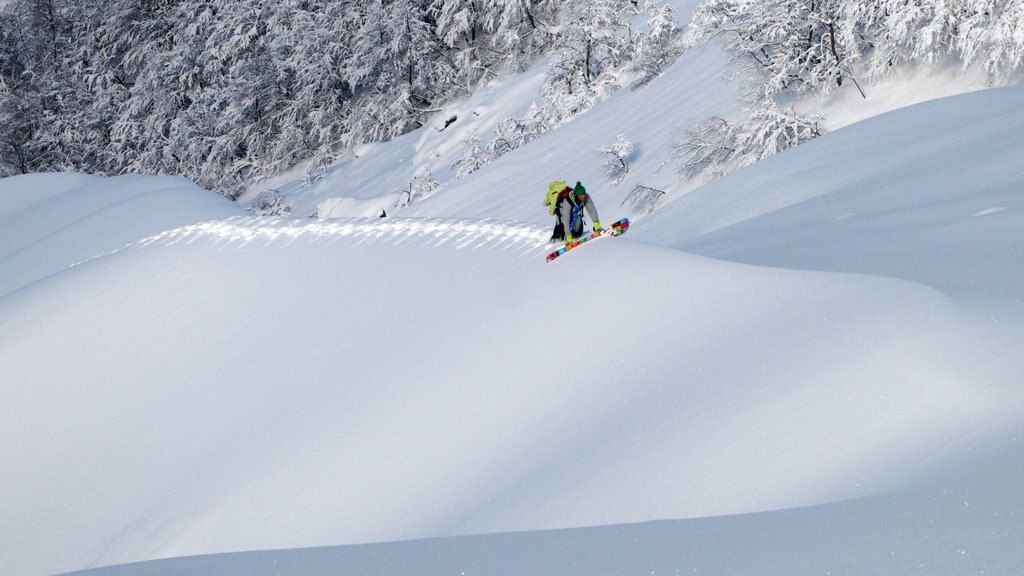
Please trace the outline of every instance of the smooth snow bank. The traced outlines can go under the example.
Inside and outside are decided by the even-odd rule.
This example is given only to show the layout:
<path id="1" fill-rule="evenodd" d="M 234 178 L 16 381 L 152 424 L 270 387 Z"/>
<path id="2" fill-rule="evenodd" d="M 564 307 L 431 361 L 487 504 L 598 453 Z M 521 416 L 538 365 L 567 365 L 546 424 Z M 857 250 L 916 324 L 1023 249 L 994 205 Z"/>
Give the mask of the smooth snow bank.
<path id="1" fill-rule="evenodd" d="M 716 261 L 619 238 L 602 240 L 550 265 L 544 263 L 546 228 L 512 222 L 423 219 L 317 222 L 236 217 L 174 228 L 46 278 L 0 301 L 0 461 L 4 469 L 0 572 L 35 574 L 180 555 L 543 529 L 751 512 L 816 504 L 894 489 L 949 462 L 1019 415 L 999 377 L 1006 363 L 990 352 L 988 339 L 939 293 L 907 282 L 852 275 L 775 270 Z"/>
<path id="2" fill-rule="evenodd" d="M 26 285 L 95 256 L 109 252 L 161 231 L 204 220 L 223 218 L 243 213 L 238 206 L 181 178 L 126 176 L 106 178 L 76 174 L 37 174 L 0 179 L 0 276 L 0 295 L 8 294 Z"/>
<path id="3" fill-rule="evenodd" d="M 461 537 L 339 547 L 266 551 L 181 558 L 97 569 L 76 574 L 80 576 L 275 576 L 286 574 L 307 576 L 416 574 L 422 576 L 465 574 L 556 576 L 606 574 L 695 574 L 779 576 L 950 575 L 978 574 L 1008 576 L 1019 574 L 1024 563 L 1024 553 L 1019 544 L 1024 534 L 1019 516 L 1024 508 L 1024 493 L 1018 488 L 1024 480 L 1024 458 L 1018 445 L 990 452 L 972 461 L 970 475 L 890 494 L 813 507 L 735 516 L 560 530 Z"/>

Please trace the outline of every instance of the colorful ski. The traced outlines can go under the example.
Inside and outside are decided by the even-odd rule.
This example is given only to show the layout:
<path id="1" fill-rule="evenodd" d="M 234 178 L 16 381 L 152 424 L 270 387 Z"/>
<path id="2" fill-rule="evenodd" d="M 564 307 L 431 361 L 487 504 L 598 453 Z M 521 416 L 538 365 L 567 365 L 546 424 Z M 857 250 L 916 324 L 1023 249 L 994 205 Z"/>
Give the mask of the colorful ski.
<path id="1" fill-rule="evenodd" d="M 567 245 L 547 255 L 546 260 L 549 263 L 567 252 L 576 248 L 592 239 L 607 235 L 614 236 L 618 236 L 625 232 L 629 226 L 629 220 L 626 218 L 623 219 L 611 225 L 591 233 L 578 239 Z"/>

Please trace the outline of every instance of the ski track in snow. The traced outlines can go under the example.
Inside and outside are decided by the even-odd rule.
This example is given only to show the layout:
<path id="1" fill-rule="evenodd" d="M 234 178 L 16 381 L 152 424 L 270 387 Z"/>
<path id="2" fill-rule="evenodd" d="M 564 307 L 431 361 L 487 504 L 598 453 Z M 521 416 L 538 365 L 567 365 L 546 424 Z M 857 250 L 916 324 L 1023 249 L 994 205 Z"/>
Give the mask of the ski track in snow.
<path id="1" fill-rule="evenodd" d="M 534 256 L 550 247 L 548 230 L 543 227 L 517 222 L 486 219 L 402 218 L 374 220 L 363 218 L 354 218 L 325 221 L 303 222 L 292 219 L 276 218 L 238 217 L 224 220 L 210 221 L 169 230 L 142 240 L 132 246 L 170 245 L 211 239 L 227 246 L 257 242 L 268 245 L 283 241 L 289 243 L 297 240 L 334 242 L 345 241 L 349 245 L 356 246 L 370 242 L 398 245 L 415 240 L 422 240 L 435 247 L 452 246 L 459 250 L 486 248 L 517 251 L 521 257 Z"/>

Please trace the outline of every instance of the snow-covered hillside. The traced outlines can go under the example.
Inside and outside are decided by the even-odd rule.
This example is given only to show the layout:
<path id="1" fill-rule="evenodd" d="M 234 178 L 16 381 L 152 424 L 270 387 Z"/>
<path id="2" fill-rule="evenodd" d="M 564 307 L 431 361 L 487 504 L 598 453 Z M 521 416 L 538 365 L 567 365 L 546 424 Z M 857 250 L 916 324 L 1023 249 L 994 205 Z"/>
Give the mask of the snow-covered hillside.
<path id="1" fill-rule="evenodd" d="M 744 106 L 743 81 L 732 74 L 729 59 L 717 41 L 693 46 L 654 82 L 639 88 L 626 88 L 612 95 L 595 108 L 463 178 L 456 178 L 455 164 L 465 152 L 465 141 L 476 133 L 484 143 L 494 137 L 495 126 L 508 117 L 522 117 L 533 104 L 539 103 L 547 62 L 542 62 L 526 73 L 503 77 L 465 100 L 445 105 L 429 125 L 384 144 L 365 144 L 326 170 L 322 178 L 304 178 L 305 166 L 255 185 L 240 203 L 249 206 L 260 193 L 273 189 L 282 195 L 294 215 L 326 218 L 378 216 L 382 210 L 393 216 L 494 218 L 546 224 L 548 215 L 537 206 L 551 180 L 582 181 L 595 195 L 602 210 L 637 217 L 626 198 L 637 184 L 666 192 L 663 202 L 682 196 L 704 183 L 699 179 L 681 180 L 671 160 L 671 148 L 680 142 L 683 130 L 713 115 L 735 120 Z M 922 65 L 895 75 L 863 82 L 867 99 L 851 83 L 828 95 L 803 95 L 795 104 L 801 114 L 821 115 L 823 128 L 834 131 L 885 112 L 930 100 L 986 88 L 991 83 L 977 66 L 964 70 L 958 62 L 939 61 Z M 601 170 L 604 157 L 595 150 L 614 143 L 621 134 L 635 145 L 627 160 L 629 171 L 618 185 Z M 429 173 L 441 187 L 436 192 L 405 206 L 417 176 Z M 673 1 L 681 23 L 688 21 L 699 3 L 695 0 Z"/>
<path id="2" fill-rule="evenodd" d="M 1024 564 L 1019 554 L 1022 464 L 1016 433 L 1023 411 L 1020 301 L 1011 289 L 1020 276 L 1008 263 L 1024 254 L 1016 154 L 1023 148 L 1014 111 L 1024 100 L 1024 90 L 1012 88 L 933 102 L 865 122 L 728 177 L 639 223 L 623 238 L 601 240 L 553 264 L 543 263 L 547 226 L 476 218 L 294 220 L 249 218 L 218 199 L 169 179 L 32 176 L 0 181 L 5 292 L 0 301 L 0 457 L 4 471 L 2 572 L 42 574 L 134 561 L 211 553 L 296 549 L 132 566 L 108 573 L 257 573 L 283 561 L 296 574 L 337 572 L 445 574 L 456 568 L 508 574 L 660 571 L 781 574 L 842 573 L 1016 573 Z M 162 207 L 160 189 L 178 188 L 173 211 Z M 702 517 L 639 525 L 623 523 Z"/>
<path id="3" fill-rule="evenodd" d="M 711 114 L 726 114 L 736 108 L 737 85 L 725 81 L 726 58 L 718 49 L 695 49 L 688 52 L 664 77 L 638 91 L 624 90 L 601 104 L 596 111 L 582 116 L 464 178 L 456 179 L 452 167 L 465 151 L 463 142 L 475 132 L 483 139 L 492 138 L 494 127 L 504 118 L 523 115 L 537 99 L 545 72 L 543 63 L 524 74 L 501 79 L 466 101 L 454 103 L 437 115 L 435 124 L 385 143 L 360 146 L 353 155 L 331 167 L 323 178 L 307 184 L 300 171 L 263 183 L 241 202 L 247 203 L 264 189 L 276 189 L 287 199 L 296 215 L 318 214 L 322 218 L 380 215 L 382 209 L 391 215 L 420 216 L 490 217 L 530 222 L 546 222 L 547 212 L 537 209 L 550 180 L 581 180 L 600 194 L 601 206 L 617 208 L 635 184 L 641 183 L 675 192 L 682 184 L 671 167 L 662 168 L 668 148 L 678 139 L 677 128 Z M 621 133 L 639 145 L 629 159 L 630 176 L 615 187 L 601 171 L 602 158 L 594 149 L 614 142 Z M 416 175 L 427 171 L 443 185 L 435 195 L 398 209 Z M 458 119 L 445 127 L 450 118 Z"/>
<path id="4" fill-rule="evenodd" d="M 1023 88 L 986 90 L 902 108 L 902 104 L 978 88 L 978 79 L 923 68 L 913 81 L 875 84 L 866 103 L 837 93 L 832 100 L 800 103 L 831 114 L 828 135 L 702 186 L 680 180 L 664 162 L 681 126 L 694 119 L 736 112 L 738 86 L 723 79 L 726 57 L 711 45 L 690 50 L 662 77 L 639 90 L 621 90 L 591 111 L 458 180 L 452 168 L 464 139 L 530 107 L 545 76 L 541 68 L 506 78 L 438 114 L 437 124 L 386 143 L 363 146 L 311 183 L 298 171 L 264 183 L 291 203 L 294 218 L 261 218 L 178 177 L 35 174 L 0 181 L 0 574 L 178 575 L 461 574 L 851 574 L 1019 574 L 1024 572 L 1024 458 L 1018 434 L 1024 417 L 1024 255 Z M 623 238 L 601 239 L 548 265 L 550 218 L 539 201 L 553 178 L 586 182 L 606 223 L 630 215 L 634 225 Z M 636 144 L 626 179 L 616 187 L 602 174 L 596 149 L 620 133 Z M 629 212 L 622 202 L 637 183 L 664 189 L 668 201 L 650 215 Z M 435 194 L 395 210 L 412 178 L 426 168 L 445 185 Z M 697 2 L 677 1 L 684 22 Z"/>

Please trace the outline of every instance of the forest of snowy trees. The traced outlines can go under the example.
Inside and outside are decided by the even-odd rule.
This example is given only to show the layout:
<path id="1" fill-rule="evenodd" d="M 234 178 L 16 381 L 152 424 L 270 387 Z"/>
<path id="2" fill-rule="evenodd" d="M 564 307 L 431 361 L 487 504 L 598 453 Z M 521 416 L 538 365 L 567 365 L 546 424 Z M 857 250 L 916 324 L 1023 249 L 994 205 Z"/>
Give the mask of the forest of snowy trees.
<path id="1" fill-rule="evenodd" d="M 277 174 L 305 160 L 322 168 L 355 143 L 389 139 L 419 127 L 445 103 L 471 92 L 498 75 L 521 70 L 546 57 L 547 83 L 527 117 L 503 119 L 494 135 L 475 135 L 457 169 L 461 176 L 584 111 L 606 95 L 627 85 L 639 88 L 654 78 L 690 44 L 719 40 L 749 83 L 748 118 L 730 122 L 716 117 L 693 127 L 674 152 L 677 169 L 684 175 L 721 171 L 816 136 L 816 118 L 801 118 L 786 108 L 787 98 L 802 93 L 856 86 L 913 62 L 955 58 L 988 71 L 994 83 L 1004 82 L 1020 69 L 1024 52 L 1024 8 L 1020 0 L 706 0 L 698 9 L 684 42 L 670 4 L 653 0 L 9 0 L 0 6 L 0 176 L 39 171 L 78 171 L 103 174 L 142 173 L 179 174 L 234 198 L 248 182 Z"/>
<path id="2" fill-rule="evenodd" d="M 241 192 L 246 181 L 277 173 L 310 158 L 319 167 L 330 163 L 338 152 L 361 142 L 385 140 L 417 128 L 444 103 L 470 92 L 499 74 L 520 71 L 552 52 L 557 108 L 583 109 L 598 95 L 607 70 L 634 61 L 645 66 L 646 74 L 657 73 L 658 63 L 647 40 L 632 34 L 625 22 L 648 6 L 633 0 L 10 0 L 0 13 L 0 176 L 48 169 L 110 174 L 130 172 L 181 174 L 231 197 Z"/>

